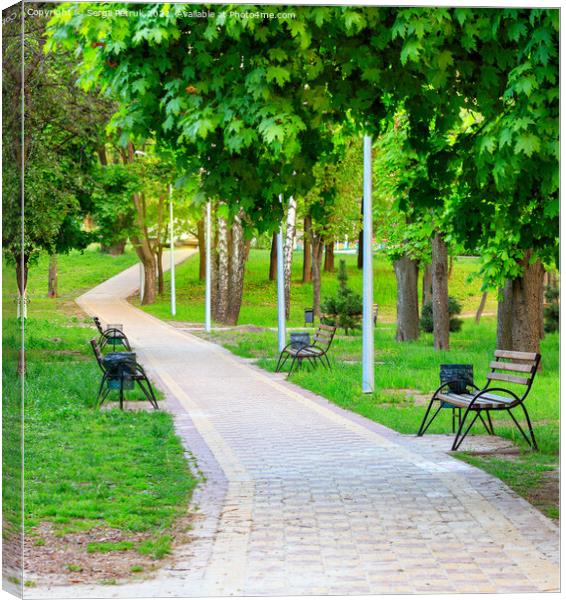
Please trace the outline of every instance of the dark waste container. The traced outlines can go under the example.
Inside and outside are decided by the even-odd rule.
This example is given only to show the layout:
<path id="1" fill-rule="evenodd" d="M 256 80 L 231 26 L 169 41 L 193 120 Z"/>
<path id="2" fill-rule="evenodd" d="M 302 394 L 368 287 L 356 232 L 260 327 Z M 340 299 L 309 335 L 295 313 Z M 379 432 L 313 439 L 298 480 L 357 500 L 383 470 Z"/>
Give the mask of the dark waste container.
<path id="1" fill-rule="evenodd" d="M 108 373 L 108 387 L 111 389 L 133 389 L 134 383 L 132 377 L 135 373 L 136 354 L 132 352 L 110 352 L 103 357 L 103 363 Z"/>
<path id="2" fill-rule="evenodd" d="M 294 332 L 290 334 L 291 344 L 292 348 L 298 349 L 307 345 L 310 345 L 310 334 L 307 332 Z"/>
<path id="3" fill-rule="evenodd" d="M 461 394 L 466 392 L 466 386 L 473 384 L 473 364 L 440 364 L 440 380 L 441 384 L 450 382 L 449 387 L 450 391 L 454 393 Z"/>

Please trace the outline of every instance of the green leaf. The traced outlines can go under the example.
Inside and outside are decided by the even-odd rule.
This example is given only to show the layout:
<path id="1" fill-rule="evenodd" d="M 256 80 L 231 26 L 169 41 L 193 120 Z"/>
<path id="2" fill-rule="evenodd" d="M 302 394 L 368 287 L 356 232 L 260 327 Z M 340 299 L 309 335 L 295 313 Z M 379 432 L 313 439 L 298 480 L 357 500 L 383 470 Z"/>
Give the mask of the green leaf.
<path id="1" fill-rule="evenodd" d="M 282 87 L 284 84 L 290 80 L 290 74 L 288 70 L 283 67 L 279 66 L 272 66 L 267 68 L 266 75 L 266 79 L 269 83 L 274 80 L 276 81 L 278 85 Z"/>
<path id="2" fill-rule="evenodd" d="M 517 139 L 514 150 L 516 154 L 523 153 L 528 157 L 532 156 L 533 153 L 540 150 L 540 138 L 533 134 L 521 134 Z"/>
<path id="3" fill-rule="evenodd" d="M 421 42 L 414 38 L 409 38 L 405 43 L 401 51 L 401 62 L 404 66 L 409 59 L 415 62 L 418 61 L 419 56 L 422 46 Z"/>
<path id="4" fill-rule="evenodd" d="M 438 65 L 441 70 L 446 70 L 448 66 L 452 65 L 454 62 L 451 51 L 445 50 L 440 53 L 436 56 L 436 61 Z"/>

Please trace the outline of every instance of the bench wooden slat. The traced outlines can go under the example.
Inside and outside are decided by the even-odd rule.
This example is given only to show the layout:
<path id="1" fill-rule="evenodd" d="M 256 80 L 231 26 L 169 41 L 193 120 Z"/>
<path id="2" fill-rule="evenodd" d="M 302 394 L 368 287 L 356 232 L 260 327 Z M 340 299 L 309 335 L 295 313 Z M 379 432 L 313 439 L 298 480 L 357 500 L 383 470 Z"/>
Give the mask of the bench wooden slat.
<path id="1" fill-rule="evenodd" d="M 493 369 L 512 371 L 518 372 L 529 373 L 532 371 L 533 365 L 517 363 L 498 361 L 494 361 L 490 363 L 489 367 Z"/>
<path id="2" fill-rule="evenodd" d="M 336 329 L 336 327 L 334 326 L 322 324 L 320 324 L 319 327 L 319 329 L 325 330 L 334 333 Z"/>
<path id="3" fill-rule="evenodd" d="M 487 379 L 491 380 L 495 380 L 508 382 L 526 385 L 530 383 L 530 378 L 518 377 L 518 376 L 499 373 L 487 373 Z"/>
<path id="4" fill-rule="evenodd" d="M 494 394 L 487 394 L 475 401 L 474 406 L 483 407 L 493 407 L 495 408 L 509 405 L 515 401 L 513 398 L 508 398 Z M 449 403 L 455 406 L 465 408 L 470 404 L 474 396 L 470 394 L 441 393 L 437 395 L 438 399 Z"/>
<path id="5" fill-rule="evenodd" d="M 537 353 L 524 352 L 503 350 L 495 350 L 495 356 L 499 358 L 507 358 L 511 359 L 524 360 L 535 361 L 538 357 Z"/>

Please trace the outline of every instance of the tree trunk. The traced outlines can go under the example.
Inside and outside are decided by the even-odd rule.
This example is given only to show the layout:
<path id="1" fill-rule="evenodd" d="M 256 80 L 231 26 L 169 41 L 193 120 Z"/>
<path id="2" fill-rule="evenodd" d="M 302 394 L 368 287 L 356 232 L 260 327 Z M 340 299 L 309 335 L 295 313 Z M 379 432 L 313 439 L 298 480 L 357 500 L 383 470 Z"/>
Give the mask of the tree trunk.
<path id="1" fill-rule="evenodd" d="M 146 221 L 146 207 L 145 198 L 143 193 L 133 193 L 132 198 L 136 213 L 136 224 L 138 228 L 139 234 L 130 237 L 133 243 L 137 254 L 144 268 L 144 291 L 142 301 L 142 305 L 153 304 L 156 298 L 156 268 L 155 255 L 151 244 L 150 237 Z M 122 151 L 122 157 L 124 162 L 130 164 L 135 162 L 135 153 L 133 143 L 128 143 L 127 148 Z"/>
<path id="2" fill-rule="evenodd" d="M 513 320 L 513 307 L 512 284 L 511 280 L 507 280 L 503 288 L 499 289 L 498 299 L 497 322 L 497 342 L 496 340 L 497 349 L 506 350 L 513 350 L 512 322 Z"/>
<path id="3" fill-rule="evenodd" d="M 406 341 L 418 339 L 419 333 L 418 290 L 418 261 L 411 259 L 407 254 L 395 261 L 394 266 L 397 283 L 397 324 L 396 341 Z"/>
<path id="4" fill-rule="evenodd" d="M 527 352 L 540 352 L 540 346 L 542 323 L 542 311 L 541 306 L 544 302 L 543 287 L 544 269 L 540 260 L 529 265 L 533 250 L 528 250 L 521 262 L 524 271 L 522 277 L 512 280 L 512 295 L 513 309 L 512 330 L 513 350 Z"/>
<path id="5" fill-rule="evenodd" d="M 29 257 L 25 254 L 22 259 L 21 255 L 15 257 L 16 263 L 16 275 L 18 290 L 20 295 L 23 296 L 25 295 L 27 287 L 28 275 L 28 267 Z"/>
<path id="6" fill-rule="evenodd" d="M 270 256 L 269 281 L 273 281 L 276 280 L 277 274 L 277 233 L 273 233 L 271 245 Z"/>
<path id="7" fill-rule="evenodd" d="M 116 256 L 124 254 L 125 248 L 127 241 L 128 240 L 124 239 L 116 242 L 110 245 L 106 245 L 101 242 L 100 250 L 103 254 L 107 254 L 112 256 Z"/>
<path id="8" fill-rule="evenodd" d="M 53 254 L 49 256 L 48 288 L 48 298 L 56 298 L 58 295 L 58 269 L 57 254 Z"/>
<path id="9" fill-rule="evenodd" d="M 242 220 L 243 212 L 235 217 L 232 229 L 231 243 L 232 249 L 230 257 L 229 292 L 229 299 L 226 320 L 226 324 L 231 325 L 236 325 L 238 320 L 242 301 L 244 276 L 245 268 L 246 252 L 243 233 Z"/>
<path id="10" fill-rule="evenodd" d="M 432 247 L 432 298 L 433 318 L 434 350 L 449 350 L 449 315 L 448 306 L 447 247 L 441 235 L 437 232 L 433 238 Z"/>
<path id="11" fill-rule="evenodd" d="M 454 257 L 450 255 L 449 260 L 448 274 L 448 278 L 449 280 L 452 276 L 454 264 Z"/>
<path id="12" fill-rule="evenodd" d="M 503 290 L 503 295 L 498 304 L 497 348 L 500 349 L 527 352 L 540 352 L 541 331 L 543 327 L 544 283 L 544 269 L 540 260 L 529 265 L 532 255 L 532 250 L 527 250 L 521 264 L 523 271 L 523 276 L 507 281 Z"/>
<path id="13" fill-rule="evenodd" d="M 476 313 L 475 320 L 476 324 L 479 324 L 481 319 L 482 314 L 485 307 L 487 296 L 487 292 L 484 292 L 482 295 L 479 306 Z"/>
<path id="14" fill-rule="evenodd" d="M 329 272 L 331 273 L 335 271 L 334 260 L 334 242 L 325 245 L 325 249 L 324 272 Z"/>
<path id="15" fill-rule="evenodd" d="M 205 223 L 204 219 L 200 219 L 197 223 L 197 232 L 199 251 L 199 280 L 202 281 L 206 278 L 206 252 L 205 229 Z"/>
<path id="16" fill-rule="evenodd" d="M 156 255 L 157 277 L 157 286 L 159 295 L 163 295 L 165 291 L 164 288 L 163 258 L 163 247 L 160 243 L 158 246 L 157 244 L 155 255 Z"/>
<path id="17" fill-rule="evenodd" d="M 304 218 L 303 252 L 303 266 L 302 283 L 312 282 L 312 256 L 311 237 L 312 219 L 310 215 L 306 215 Z"/>
<path id="18" fill-rule="evenodd" d="M 363 269 L 363 228 L 361 228 L 358 237 L 358 244 L 357 265 L 358 269 Z M 363 209 L 363 198 L 361 204 L 361 220 L 363 221 L 364 210 Z"/>
<path id="19" fill-rule="evenodd" d="M 290 294 L 291 284 L 292 266 L 293 250 L 295 238 L 296 222 L 296 210 L 297 204 L 292 195 L 289 199 L 286 224 L 286 228 L 283 255 L 284 257 L 284 271 L 285 309 L 286 319 L 289 319 L 290 311 Z"/>
<path id="20" fill-rule="evenodd" d="M 211 318 L 216 321 L 218 320 L 217 310 L 218 302 L 218 264 L 219 260 L 218 253 L 218 233 L 217 228 L 214 228 L 213 235 L 213 239 L 211 245 Z M 212 224 L 216 222 L 214 211 L 211 215 Z M 214 205 L 212 207 L 214 210 Z"/>
<path id="21" fill-rule="evenodd" d="M 217 281 L 218 279 L 216 310 L 216 320 L 222 323 L 226 322 L 228 311 L 228 306 L 229 300 L 228 296 L 229 290 L 229 258 L 228 235 L 228 230 L 226 220 L 222 217 L 218 217 L 218 262 Z"/>
<path id="22" fill-rule="evenodd" d="M 320 304 L 321 282 L 321 267 L 323 246 L 323 241 L 320 235 L 312 233 L 312 270 L 313 292 L 313 309 L 315 317 L 320 317 Z"/>
<path id="23" fill-rule="evenodd" d="M 424 306 L 430 302 L 432 302 L 432 268 L 430 263 L 426 263 L 423 270 L 422 289 L 422 306 Z"/>

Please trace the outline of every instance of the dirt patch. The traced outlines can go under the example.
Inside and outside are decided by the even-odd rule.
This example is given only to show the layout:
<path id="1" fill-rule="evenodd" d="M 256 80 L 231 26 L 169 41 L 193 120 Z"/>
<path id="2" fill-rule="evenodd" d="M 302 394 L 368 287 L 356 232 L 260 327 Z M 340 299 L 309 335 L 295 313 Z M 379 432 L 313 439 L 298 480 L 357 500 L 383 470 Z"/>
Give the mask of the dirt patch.
<path id="1" fill-rule="evenodd" d="M 420 406 L 427 405 L 430 401 L 432 394 L 428 393 L 424 394 L 418 390 L 410 389 L 382 389 L 381 393 L 388 395 L 394 395 L 405 394 L 408 400 L 412 401 L 416 406 Z"/>
<path id="2" fill-rule="evenodd" d="M 128 532 L 110 528 L 95 528 L 87 532 L 77 532 L 58 535 L 52 524 L 43 523 L 33 529 L 31 533 L 25 536 L 24 545 L 24 565 L 27 581 L 36 584 L 46 584 L 50 583 L 61 585 L 76 583 L 111 583 L 125 581 L 134 577 L 143 577 L 173 561 L 175 547 L 189 543 L 191 539 L 189 530 L 196 516 L 188 515 L 177 520 L 174 527 L 165 533 L 171 536 L 173 553 L 159 560 L 139 554 L 134 547 L 148 538 L 147 534 Z M 121 542 L 132 543 L 133 549 L 115 550 L 107 552 L 88 552 L 88 546 L 92 543 L 116 544 Z"/>
<path id="3" fill-rule="evenodd" d="M 527 496 L 527 500 L 532 504 L 538 507 L 550 516 L 554 522 L 559 522 L 559 517 L 552 514 L 548 514 L 548 507 L 558 509 L 560 505 L 560 475 L 559 470 L 554 470 L 543 473 L 540 484 L 530 491 Z"/>

